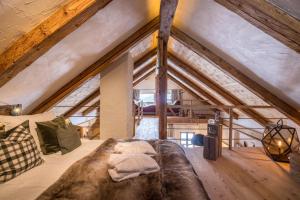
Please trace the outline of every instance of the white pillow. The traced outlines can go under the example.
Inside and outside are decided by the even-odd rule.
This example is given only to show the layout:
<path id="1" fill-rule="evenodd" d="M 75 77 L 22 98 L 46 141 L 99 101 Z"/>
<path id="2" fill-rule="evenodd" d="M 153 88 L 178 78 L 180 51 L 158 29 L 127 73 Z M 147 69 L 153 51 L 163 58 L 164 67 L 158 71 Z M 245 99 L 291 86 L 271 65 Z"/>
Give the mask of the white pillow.
<path id="1" fill-rule="evenodd" d="M 156 152 L 153 148 L 148 142 L 144 141 L 134 141 L 132 142 L 119 142 L 115 145 L 114 149 L 116 153 L 129 154 L 146 154 L 155 155 L 156 153 Z"/>
<path id="2" fill-rule="evenodd" d="M 53 120 L 56 117 L 54 113 L 50 112 L 46 112 L 44 113 L 32 115 L 11 116 L 8 116 L 0 115 L 0 122 L 4 124 L 5 126 L 5 130 L 8 130 L 15 127 L 19 125 L 23 122 L 27 120 L 29 120 L 30 132 L 34 139 L 37 144 L 39 151 L 41 151 L 40 145 L 38 137 L 36 130 L 37 126 L 36 127 L 36 122 L 40 122 Z"/>

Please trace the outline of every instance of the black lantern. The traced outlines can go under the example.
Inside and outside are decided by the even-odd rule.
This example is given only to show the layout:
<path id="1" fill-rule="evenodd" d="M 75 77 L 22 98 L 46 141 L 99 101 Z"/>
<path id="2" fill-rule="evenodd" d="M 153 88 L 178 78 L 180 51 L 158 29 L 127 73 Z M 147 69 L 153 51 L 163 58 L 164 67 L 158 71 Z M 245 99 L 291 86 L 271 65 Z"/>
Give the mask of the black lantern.
<path id="1" fill-rule="evenodd" d="M 283 123 L 282 119 L 278 121 L 276 125 L 270 125 L 266 127 L 262 141 L 262 143 L 266 152 L 269 157 L 276 161 L 283 162 L 289 162 L 289 154 L 291 153 L 299 150 L 299 140 L 296 129 L 292 127 L 285 125 L 283 125 Z"/>

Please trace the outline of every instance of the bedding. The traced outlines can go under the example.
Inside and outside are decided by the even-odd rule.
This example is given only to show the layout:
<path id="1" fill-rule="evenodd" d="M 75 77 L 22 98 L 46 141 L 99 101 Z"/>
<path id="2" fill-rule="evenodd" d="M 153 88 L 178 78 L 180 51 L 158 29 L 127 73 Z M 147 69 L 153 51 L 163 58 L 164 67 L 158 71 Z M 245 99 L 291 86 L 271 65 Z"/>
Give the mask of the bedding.
<path id="1" fill-rule="evenodd" d="M 81 142 L 79 133 L 77 131 L 75 126 L 71 125 L 67 128 L 59 128 L 57 131 L 57 138 L 60 150 L 62 153 L 63 154 L 69 153 L 81 145 Z"/>
<path id="2" fill-rule="evenodd" d="M 157 152 L 153 157 L 159 165 L 161 170 L 158 172 L 140 176 L 119 182 L 114 182 L 108 174 L 108 161 L 112 153 L 117 141 L 113 139 L 108 139 L 94 151 L 90 154 L 72 165 L 60 178 L 37 198 L 39 200 L 58 199 L 63 199 L 118 200 L 128 199 L 133 200 L 141 200 L 180 199 L 196 200 L 209 199 L 200 181 L 194 171 L 191 165 L 187 159 L 183 150 L 179 145 L 169 141 L 158 140 L 149 142 Z"/>
<path id="3" fill-rule="evenodd" d="M 118 142 L 114 147 L 114 151 L 118 152 L 116 153 L 131 154 L 146 154 L 155 155 L 156 153 L 156 152 L 153 148 L 148 142 L 144 141 L 135 141 L 131 142 Z"/>
<path id="4" fill-rule="evenodd" d="M 22 124 L 12 129 L 9 134 L 5 139 L 1 139 L 0 142 L 0 183 L 3 183 L 12 179 L 28 170 L 41 164 L 43 161 L 40 156 L 40 152 L 38 151 L 37 146 L 32 136 L 29 131 L 29 127 L 24 127 L 22 122 Z"/>
<path id="5" fill-rule="evenodd" d="M 63 155 L 59 152 L 54 154 L 48 155 L 41 155 L 44 161 L 44 163 L 30 170 L 11 180 L 0 185 L 0 199 L 7 200 L 31 200 L 35 199 L 45 190 L 52 184 L 59 179 L 59 178 L 73 163 L 87 155 L 96 149 L 103 141 L 101 140 L 87 140 L 81 139 L 82 145 L 73 151 L 67 154 Z"/>
<path id="6" fill-rule="evenodd" d="M 111 154 L 108 160 L 108 165 L 109 169 L 108 170 L 109 174 L 114 181 L 123 181 L 123 180 L 136 177 L 142 174 L 148 174 L 159 171 L 160 169 L 156 161 L 148 155 L 144 154 Z"/>
<path id="7" fill-rule="evenodd" d="M 7 131 L 27 120 L 29 120 L 30 133 L 31 133 L 37 145 L 38 150 L 41 151 L 41 150 L 38 137 L 36 130 L 37 126 L 36 127 L 36 122 L 48 121 L 53 120 L 56 116 L 51 112 L 46 112 L 44 113 L 32 115 L 11 116 L 0 115 L 0 122 L 4 124 Z"/>

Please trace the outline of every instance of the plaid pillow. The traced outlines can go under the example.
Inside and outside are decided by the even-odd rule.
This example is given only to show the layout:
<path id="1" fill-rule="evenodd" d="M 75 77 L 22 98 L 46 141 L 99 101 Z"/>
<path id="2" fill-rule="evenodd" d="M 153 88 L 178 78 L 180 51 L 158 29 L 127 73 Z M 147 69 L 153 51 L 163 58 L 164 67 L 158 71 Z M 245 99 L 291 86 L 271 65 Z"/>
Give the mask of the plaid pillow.
<path id="1" fill-rule="evenodd" d="M 28 128 L 26 128 L 20 125 L 13 130 L 8 137 L 0 140 L 0 183 L 3 183 L 14 178 L 15 177 L 36 166 L 40 165 L 43 161 L 40 156 L 40 152 L 38 150 L 34 139 L 30 133 Z"/>

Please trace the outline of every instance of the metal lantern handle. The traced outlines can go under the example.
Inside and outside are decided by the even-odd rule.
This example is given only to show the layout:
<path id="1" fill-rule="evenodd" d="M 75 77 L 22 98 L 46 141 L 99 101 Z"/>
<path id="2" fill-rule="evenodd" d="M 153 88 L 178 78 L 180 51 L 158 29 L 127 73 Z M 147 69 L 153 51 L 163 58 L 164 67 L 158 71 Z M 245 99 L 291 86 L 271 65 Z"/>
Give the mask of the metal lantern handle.
<path id="1" fill-rule="evenodd" d="M 278 120 L 277 124 L 277 128 L 282 129 L 283 123 L 283 119 L 279 119 L 281 120 Z"/>

